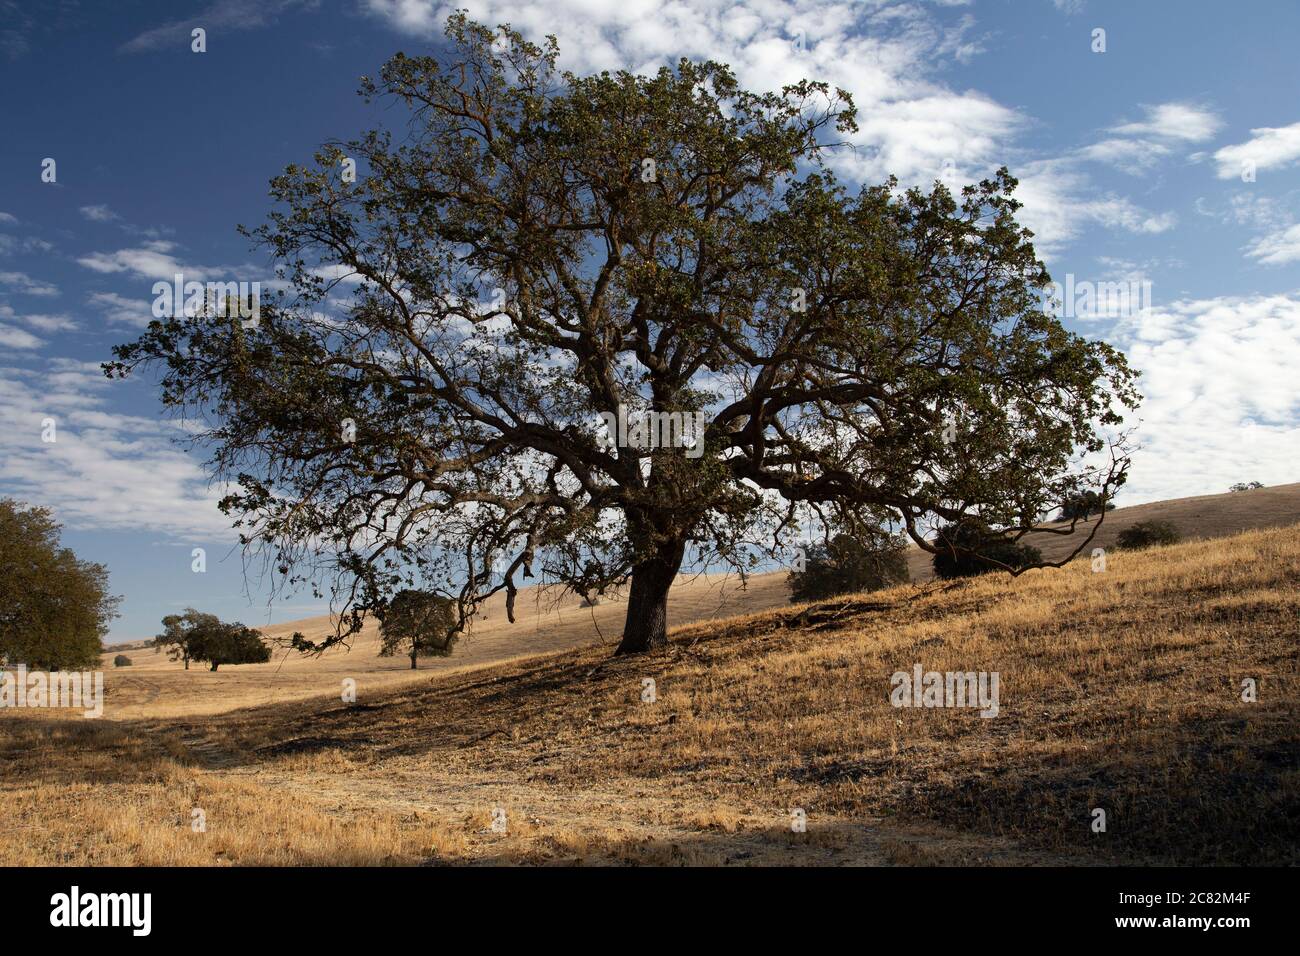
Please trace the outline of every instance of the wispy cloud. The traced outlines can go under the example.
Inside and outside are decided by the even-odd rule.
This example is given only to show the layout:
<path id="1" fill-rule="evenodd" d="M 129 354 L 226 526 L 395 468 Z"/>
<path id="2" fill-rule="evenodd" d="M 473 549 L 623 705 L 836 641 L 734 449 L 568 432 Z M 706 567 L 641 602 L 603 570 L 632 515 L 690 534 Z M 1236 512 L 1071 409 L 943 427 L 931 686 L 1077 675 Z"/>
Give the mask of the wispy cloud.
<path id="1" fill-rule="evenodd" d="M 22 294 L 42 297 L 59 295 L 59 290 L 55 285 L 33 279 L 23 272 L 0 272 L 0 285 Z"/>
<path id="2" fill-rule="evenodd" d="M 1294 387 L 1294 370 L 1300 363 L 1300 294 L 1230 297 L 1178 301 L 1142 311 L 1117 326 L 1110 339 L 1124 348 L 1132 365 L 1144 371 L 1140 386 L 1145 396 L 1139 434 L 1143 448 L 1136 459 L 1128 492 L 1139 500 L 1154 500 L 1187 494 L 1192 488 L 1206 493 L 1242 480 L 1259 480 L 1269 484 L 1295 481 L 1295 462 L 1300 459 L 1300 395 Z"/>
<path id="3" fill-rule="evenodd" d="M 90 221 L 99 222 L 111 222 L 121 218 L 105 204 L 81 206 L 79 210 L 83 217 Z"/>
<path id="4" fill-rule="evenodd" d="M 83 529 L 152 530 L 180 537 L 196 535 L 230 537 L 229 521 L 215 507 L 222 490 L 210 487 L 198 461 L 170 441 L 184 433 L 175 423 L 110 411 L 107 406 L 107 390 L 124 385 L 107 382 L 97 364 L 55 357 L 37 369 L 0 368 L 0 484 L 14 497 L 54 508 L 69 527 Z M 44 419 L 55 420 L 54 442 L 43 441 Z"/>
<path id="5" fill-rule="evenodd" d="M 192 29 L 199 27 L 211 34 L 222 32 L 244 31 L 262 28 L 272 23 L 279 14 L 296 9 L 314 10 L 319 7 L 318 0 L 219 0 L 190 17 L 173 20 L 142 32 L 117 48 L 120 53 L 138 53 L 154 51 L 170 47 L 180 50 L 189 50 Z"/>
<path id="6" fill-rule="evenodd" d="M 1219 179 L 1232 179 L 1240 177 L 1245 169 L 1252 165 L 1256 171 L 1286 167 L 1300 161 L 1300 121 L 1289 126 L 1273 128 L 1264 127 L 1251 130 L 1251 138 L 1243 143 L 1223 147 L 1212 155 L 1218 165 L 1217 174 Z"/>
<path id="7" fill-rule="evenodd" d="M 1265 235 L 1252 242 L 1245 252 L 1246 256 L 1267 265 L 1279 265 L 1300 262 L 1300 223 Z"/>

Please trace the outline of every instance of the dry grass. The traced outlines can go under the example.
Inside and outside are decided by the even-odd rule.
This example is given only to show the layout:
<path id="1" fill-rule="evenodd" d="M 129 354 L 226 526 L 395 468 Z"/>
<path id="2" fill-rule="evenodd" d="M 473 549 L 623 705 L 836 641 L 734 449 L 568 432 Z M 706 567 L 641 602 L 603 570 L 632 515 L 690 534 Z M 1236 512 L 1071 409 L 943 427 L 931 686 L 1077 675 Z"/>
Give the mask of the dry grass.
<path id="1" fill-rule="evenodd" d="M 1053 862 L 1297 863 L 1300 830 L 1297 641 L 1300 637 L 1300 526 L 1110 557 L 1107 572 L 1093 575 L 1085 562 L 1010 579 L 996 575 L 944 589 L 907 587 L 818 606 L 802 606 L 679 628 L 667 653 L 644 659 L 614 659 L 604 647 L 568 651 L 366 692 L 355 707 L 323 699 L 251 708 L 218 716 L 91 723 L 0 716 L 2 863 L 876 863 L 912 865 Z M 985 721 L 974 710 L 896 709 L 889 704 L 890 675 L 919 662 L 928 670 L 999 671 L 1001 715 Z M 208 833 L 189 832 L 189 807 L 207 810 Z M 790 832 L 790 807 L 806 811 L 808 833 Z M 1095 806 L 1108 810 L 1106 834 L 1088 828 Z M 1259 702 L 1241 701 L 1240 681 L 1258 681 Z M 642 678 L 656 680 L 658 700 L 640 703 Z M 493 807 L 507 811 L 507 833 L 491 832 Z"/>

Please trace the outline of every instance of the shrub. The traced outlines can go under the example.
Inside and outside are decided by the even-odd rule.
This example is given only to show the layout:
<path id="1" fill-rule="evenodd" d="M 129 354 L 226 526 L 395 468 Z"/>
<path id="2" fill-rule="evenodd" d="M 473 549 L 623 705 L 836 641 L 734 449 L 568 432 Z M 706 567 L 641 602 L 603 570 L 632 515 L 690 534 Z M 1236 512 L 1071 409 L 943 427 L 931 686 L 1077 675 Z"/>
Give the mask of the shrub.
<path id="1" fill-rule="evenodd" d="M 1042 559 L 1041 552 L 1035 547 L 1018 543 L 973 521 L 941 528 L 935 542 L 941 549 L 933 558 L 934 571 L 939 578 L 948 579 L 972 576 L 1002 570 L 1019 570 L 1040 563 Z"/>
<path id="2" fill-rule="evenodd" d="M 845 534 L 836 535 L 828 544 L 809 547 L 803 569 L 792 572 L 789 577 L 792 599 L 797 602 L 819 600 L 842 594 L 877 590 L 909 580 L 905 543 L 883 531 L 860 538 Z"/>
<path id="3" fill-rule="evenodd" d="M 1137 523 L 1121 532 L 1117 538 L 1117 547 L 1126 550 L 1135 550 L 1149 547 L 1177 544 L 1181 539 L 1181 535 L 1173 524 L 1166 521 L 1152 520 Z"/>
<path id="4" fill-rule="evenodd" d="M 115 667 L 131 666 L 132 662 L 131 658 L 124 654 L 119 654 L 114 657 L 113 663 Z"/>

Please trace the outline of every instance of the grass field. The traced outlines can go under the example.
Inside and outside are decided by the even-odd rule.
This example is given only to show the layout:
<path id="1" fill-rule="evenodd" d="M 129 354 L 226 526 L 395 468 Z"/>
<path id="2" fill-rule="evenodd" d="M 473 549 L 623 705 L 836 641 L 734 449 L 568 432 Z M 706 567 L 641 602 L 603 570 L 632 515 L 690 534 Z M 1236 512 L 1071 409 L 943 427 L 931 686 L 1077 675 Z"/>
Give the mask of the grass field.
<path id="1" fill-rule="evenodd" d="M 492 664 L 360 682 L 357 704 L 343 704 L 336 693 L 214 712 L 211 695 L 183 714 L 172 696 L 131 700 L 136 716 L 91 721 L 50 719 L 13 711 L 0 716 L 2 864 L 137 864 L 561 863 L 612 864 L 1300 863 L 1300 674 L 1300 525 L 1136 553 L 1111 553 L 1104 574 L 1084 561 L 1011 579 L 999 574 L 950 586 L 909 586 L 819 605 L 772 609 L 677 628 L 667 652 L 644 659 L 612 658 L 608 646 L 586 646 Z M 891 707 L 890 675 L 920 664 L 927 670 L 999 672 L 999 716 L 985 720 L 972 710 Z M 791 832 L 791 808 L 805 812 L 806 833 Z M 1246 678 L 1257 682 L 1258 701 L 1241 700 Z M 1093 832 L 1094 809 L 1106 810 L 1106 832 Z M 657 700 L 641 700 L 645 679 L 655 681 Z M 191 827 L 195 808 L 204 812 L 204 833 Z"/>

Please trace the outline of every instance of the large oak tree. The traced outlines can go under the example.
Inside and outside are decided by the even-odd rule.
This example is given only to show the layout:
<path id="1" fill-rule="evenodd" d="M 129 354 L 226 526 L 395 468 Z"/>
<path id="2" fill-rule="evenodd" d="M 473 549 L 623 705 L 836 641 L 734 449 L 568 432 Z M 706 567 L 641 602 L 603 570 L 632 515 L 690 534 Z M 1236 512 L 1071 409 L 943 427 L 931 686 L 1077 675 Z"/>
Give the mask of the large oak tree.
<path id="1" fill-rule="evenodd" d="M 742 90 L 726 65 L 683 61 L 652 76 L 560 72 L 554 38 L 538 47 L 508 28 L 492 30 L 455 16 L 439 56 L 394 56 L 361 92 L 399 122 L 321 149 L 310 166 L 292 166 L 272 181 L 273 212 L 251 235 L 268 249 L 292 291 L 262 305 L 258 323 L 199 315 L 155 322 L 106 368 L 117 376 L 143 364 L 159 368 L 163 401 L 196 417 L 216 475 L 233 483 L 222 505 L 289 583 L 309 578 L 336 590 L 347 609 L 336 642 L 405 586 L 455 593 L 462 625 L 485 596 L 504 588 L 510 606 L 521 580 L 556 581 L 587 595 L 629 585 L 622 652 L 663 644 L 668 588 L 685 562 L 753 561 L 755 546 L 780 555 L 813 526 L 838 534 L 889 523 L 931 551 L 930 527 L 972 518 L 1015 537 L 1031 530 L 1061 501 L 1087 487 L 1109 497 L 1124 479 L 1129 459 L 1105 435 L 1138 400 L 1121 354 L 1067 331 L 1040 306 L 1049 278 L 1016 216 L 1015 181 L 1005 170 L 961 191 L 845 186 L 826 161 L 857 126 L 849 95 L 810 80 L 764 95 Z M 703 449 L 633 447 L 607 435 L 600 416 L 622 409 L 632 420 L 643 411 L 702 413 Z"/>

